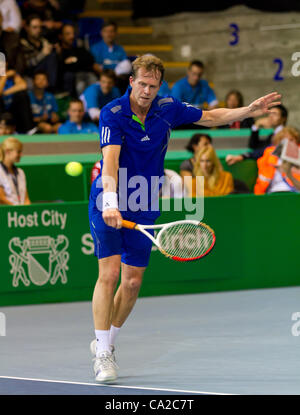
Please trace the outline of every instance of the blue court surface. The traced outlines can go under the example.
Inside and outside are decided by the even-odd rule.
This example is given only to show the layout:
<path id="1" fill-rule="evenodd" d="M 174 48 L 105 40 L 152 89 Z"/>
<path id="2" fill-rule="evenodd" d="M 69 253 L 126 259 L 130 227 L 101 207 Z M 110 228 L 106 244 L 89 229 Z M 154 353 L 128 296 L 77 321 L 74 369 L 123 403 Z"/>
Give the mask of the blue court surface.
<path id="1" fill-rule="evenodd" d="M 300 339 L 300 326 L 297 322 L 297 314 L 300 310 L 300 287 L 284 288 L 142 298 L 138 299 L 135 308 L 120 332 L 116 345 L 116 357 L 119 368 L 119 377 L 116 382 L 107 385 L 95 383 L 89 344 L 94 335 L 91 302 L 82 302 L 6 307 L 0 309 L 6 319 L 6 336 L 0 336 L 0 395 L 193 395 L 252 394 L 256 395 L 273 394 L 300 395 L 299 361 Z"/>

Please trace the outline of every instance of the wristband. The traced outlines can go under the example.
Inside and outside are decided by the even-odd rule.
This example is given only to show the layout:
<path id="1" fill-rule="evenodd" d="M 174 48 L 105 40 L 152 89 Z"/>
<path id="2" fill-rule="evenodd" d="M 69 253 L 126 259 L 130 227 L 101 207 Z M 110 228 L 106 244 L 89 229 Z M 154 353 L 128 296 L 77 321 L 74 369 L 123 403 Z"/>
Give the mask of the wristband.
<path id="1" fill-rule="evenodd" d="M 113 208 L 118 209 L 118 202 L 117 193 L 115 192 L 103 192 L 103 198 L 102 211 L 104 211 L 108 209 L 112 209 Z"/>

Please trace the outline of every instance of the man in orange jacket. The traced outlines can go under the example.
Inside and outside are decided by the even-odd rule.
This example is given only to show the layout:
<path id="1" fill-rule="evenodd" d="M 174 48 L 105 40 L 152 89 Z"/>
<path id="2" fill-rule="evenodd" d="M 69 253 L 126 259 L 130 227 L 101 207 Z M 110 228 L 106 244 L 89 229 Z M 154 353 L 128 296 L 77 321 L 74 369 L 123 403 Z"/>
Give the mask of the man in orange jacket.
<path id="1" fill-rule="evenodd" d="M 275 145 L 267 147 L 264 152 L 262 157 L 257 160 L 258 170 L 258 175 L 254 190 L 254 194 L 260 194 L 289 191 L 296 192 L 300 191 L 295 186 L 292 180 L 287 175 L 284 170 L 280 168 L 282 162 L 280 158 L 273 153 L 280 141 L 286 138 L 295 142 L 299 145 L 300 143 L 300 134 L 295 128 L 287 127 L 281 130 L 274 138 L 273 142 Z M 295 179 L 300 180 L 300 172 L 295 170 L 291 173 Z"/>

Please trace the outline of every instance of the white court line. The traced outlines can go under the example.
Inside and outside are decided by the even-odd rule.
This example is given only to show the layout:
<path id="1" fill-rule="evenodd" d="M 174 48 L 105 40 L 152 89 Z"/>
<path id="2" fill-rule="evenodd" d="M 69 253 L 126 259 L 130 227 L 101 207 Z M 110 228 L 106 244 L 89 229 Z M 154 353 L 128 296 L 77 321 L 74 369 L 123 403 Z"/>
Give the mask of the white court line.
<path id="1" fill-rule="evenodd" d="M 103 383 L 94 383 L 76 382 L 72 381 L 52 380 L 45 379 L 29 378 L 18 377 L 6 376 L 0 376 L 0 379 L 5 379 L 22 380 L 42 382 L 55 383 L 72 384 L 76 385 L 95 386 L 102 386 L 113 388 L 133 389 L 144 390 L 160 391 L 171 392 L 192 393 L 212 395 L 235 395 L 228 393 L 219 393 L 200 391 L 183 390 L 175 389 L 154 388 L 150 387 L 127 386 L 119 385 L 121 386 L 115 385 L 111 385 Z"/>

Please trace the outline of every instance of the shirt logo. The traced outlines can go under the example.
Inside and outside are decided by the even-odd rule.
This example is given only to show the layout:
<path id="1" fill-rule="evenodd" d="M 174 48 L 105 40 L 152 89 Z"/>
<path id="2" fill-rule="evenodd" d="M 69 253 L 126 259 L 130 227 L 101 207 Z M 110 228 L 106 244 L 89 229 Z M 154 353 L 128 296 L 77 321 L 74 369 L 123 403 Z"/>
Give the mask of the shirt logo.
<path id="1" fill-rule="evenodd" d="M 150 141 L 150 137 L 149 139 L 148 135 L 144 136 L 141 140 L 141 142 L 144 141 Z"/>
<path id="2" fill-rule="evenodd" d="M 101 143 L 104 144 L 108 144 L 110 140 L 110 128 L 108 127 L 102 127 L 101 134 Z"/>

